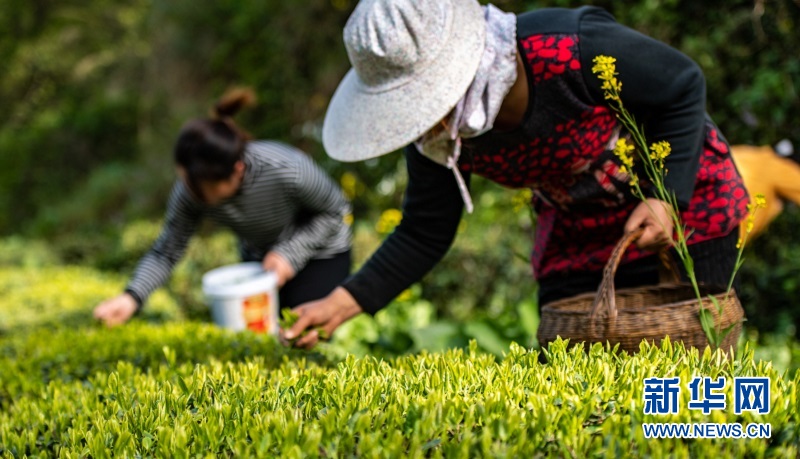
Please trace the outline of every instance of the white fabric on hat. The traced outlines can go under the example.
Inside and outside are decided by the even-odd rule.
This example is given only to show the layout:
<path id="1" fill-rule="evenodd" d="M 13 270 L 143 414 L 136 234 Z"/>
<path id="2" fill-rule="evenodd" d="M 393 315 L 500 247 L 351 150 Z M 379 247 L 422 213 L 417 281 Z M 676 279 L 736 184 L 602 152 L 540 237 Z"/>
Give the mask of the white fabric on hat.
<path id="1" fill-rule="evenodd" d="M 446 129 L 429 131 L 414 143 L 418 149 L 425 156 L 452 169 L 460 189 L 468 214 L 473 211 L 472 201 L 465 183 L 458 169 L 457 162 L 460 156 L 461 144 L 460 138 L 475 137 L 491 130 L 504 100 L 517 78 L 516 15 L 502 11 L 490 4 L 483 8 L 486 22 L 486 43 L 477 72 L 467 92 L 460 100 L 446 123 Z"/>
<path id="2" fill-rule="evenodd" d="M 361 0 L 348 20 L 343 36 L 353 68 L 344 78 L 331 99 L 323 125 L 322 140 L 328 156 L 343 161 L 356 161 L 380 156 L 410 144 L 451 112 L 472 83 L 483 53 L 486 28 L 483 12 L 477 0 Z"/>
<path id="3" fill-rule="evenodd" d="M 506 13 L 490 4 L 484 7 L 487 31 L 486 46 L 477 73 L 468 91 L 455 108 L 454 118 L 457 122 L 457 131 L 460 136 L 466 138 L 474 137 L 491 130 L 505 98 L 517 78 L 516 16 L 512 13 Z"/>

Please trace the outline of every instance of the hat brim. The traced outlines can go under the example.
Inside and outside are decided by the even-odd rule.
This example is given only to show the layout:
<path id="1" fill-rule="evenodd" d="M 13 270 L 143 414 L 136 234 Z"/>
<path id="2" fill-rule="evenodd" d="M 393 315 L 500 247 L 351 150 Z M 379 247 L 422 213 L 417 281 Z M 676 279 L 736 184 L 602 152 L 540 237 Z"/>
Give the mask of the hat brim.
<path id="1" fill-rule="evenodd" d="M 337 160 L 348 162 L 360 161 L 380 156 L 404 147 L 420 137 L 450 112 L 466 92 L 474 78 L 484 50 L 486 27 L 482 9 L 476 0 L 452 0 L 454 4 L 450 36 L 433 62 L 405 84 L 382 92 L 369 92 L 353 68 L 349 71 L 339 85 L 329 104 L 323 125 L 322 136 L 323 145 L 328 155 Z"/>

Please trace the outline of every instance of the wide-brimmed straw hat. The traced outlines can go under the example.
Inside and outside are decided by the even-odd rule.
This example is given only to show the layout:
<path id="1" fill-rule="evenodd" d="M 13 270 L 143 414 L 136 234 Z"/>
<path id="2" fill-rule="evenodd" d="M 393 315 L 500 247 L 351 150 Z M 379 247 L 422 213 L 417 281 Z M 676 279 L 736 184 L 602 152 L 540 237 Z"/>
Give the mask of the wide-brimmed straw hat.
<path id="1" fill-rule="evenodd" d="M 346 50 L 353 67 L 340 83 L 328 107 L 322 133 L 323 144 L 330 157 L 343 161 L 357 161 L 372 158 L 394 151 L 416 140 L 448 114 L 466 92 L 475 76 L 484 48 L 486 26 L 483 11 L 476 0 L 361 0 L 348 20 L 343 33 Z"/>

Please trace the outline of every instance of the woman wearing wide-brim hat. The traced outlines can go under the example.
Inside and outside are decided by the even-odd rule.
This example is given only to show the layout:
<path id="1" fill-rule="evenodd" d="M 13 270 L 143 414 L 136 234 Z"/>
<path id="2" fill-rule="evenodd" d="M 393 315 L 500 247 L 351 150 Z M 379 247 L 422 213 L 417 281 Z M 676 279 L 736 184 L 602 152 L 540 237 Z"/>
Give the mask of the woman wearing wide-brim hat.
<path id="1" fill-rule="evenodd" d="M 405 148 L 409 179 L 401 223 L 358 272 L 324 299 L 297 307 L 301 319 L 284 336 L 292 338 L 308 327 L 321 325 L 330 333 L 344 321 L 361 312 L 374 313 L 430 270 L 450 248 L 464 208 L 471 211 L 468 183 L 473 173 L 510 187 L 528 187 L 534 190 L 533 204 L 538 215 L 532 264 L 542 303 L 597 289 L 605 262 L 624 231 L 645 227 L 637 248 L 627 252 L 616 278 L 622 288 L 658 283 L 658 264 L 651 251 L 670 245 L 673 230 L 665 203 L 651 198 L 646 204 L 632 195 L 620 162 L 611 152 L 620 126 L 604 98 L 600 80 L 591 71 L 594 56 L 613 56 L 622 82 L 622 102 L 644 126 L 649 139 L 669 141 L 673 150 L 666 161 L 666 185 L 675 192 L 684 224 L 694 230 L 689 240 L 698 281 L 725 285 L 734 267 L 738 224 L 746 214 L 747 196 L 724 139 L 705 112 L 705 81 L 701 70 L 691 59 L 670 47 L 619 24 L 605 11 L 596 7 L 539 9 L 517 16 L 467 0 L 361 0 L 344 29 L 344 41 L 353 68 L 344 78 L 330 103 L 323 128 L 323 143 L 331 158 L 355 162 Z M 313 330 L 296 342 L 299 346 L 312 347 L 319 338 Z"/>

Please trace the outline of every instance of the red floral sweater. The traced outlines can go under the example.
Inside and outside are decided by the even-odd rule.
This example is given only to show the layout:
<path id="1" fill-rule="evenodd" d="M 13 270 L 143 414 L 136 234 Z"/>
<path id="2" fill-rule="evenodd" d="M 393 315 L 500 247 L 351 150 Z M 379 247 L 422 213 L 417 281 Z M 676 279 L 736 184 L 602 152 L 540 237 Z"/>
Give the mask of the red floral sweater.
<path id="1" fill-rule="evenodd" d="M 631 195 L 627 179 L 609 146 L 619 129 L 615 116 L 604 100 L 599 80 L 591 71 L 593 57 L 601 54 L 615 57 L 622 88 L 622 101 L 643 126 L 650 141 L 668 140 L 673 150 L 666 162 L 666 185 L 675 192 L 687 227 L 693 230 L 689 244 L 728 235 L 745 216 L 748 197 L 724 139 L 705 112 L 705 82 L 699 66 L 678 51 L 615 22 L 609 13 L 595 7 L 541 9 L 518 16 L 517 38 L 529 85 L 528 109 L 519 128 L 505 132 L 493 130 L 475 139 L 466 139 L 459 165 L 467 180 L 472 172 L 512 188 L 531 187 L 538 217 L 532 263 L 538 282 L 546 282 L 550 275 L 601 270 L 638 200 Z M 444 255 L 453 240 L 464 205 L 449 170 L 426 159 L 410 146 L 406 153 L 409 178 L 401 223 L 359 272 L 343 285 L 367 312 L 375 312 L 424 274 Z M 646 253 L 629 249 L 623 263 L 642 257 Z"/>

